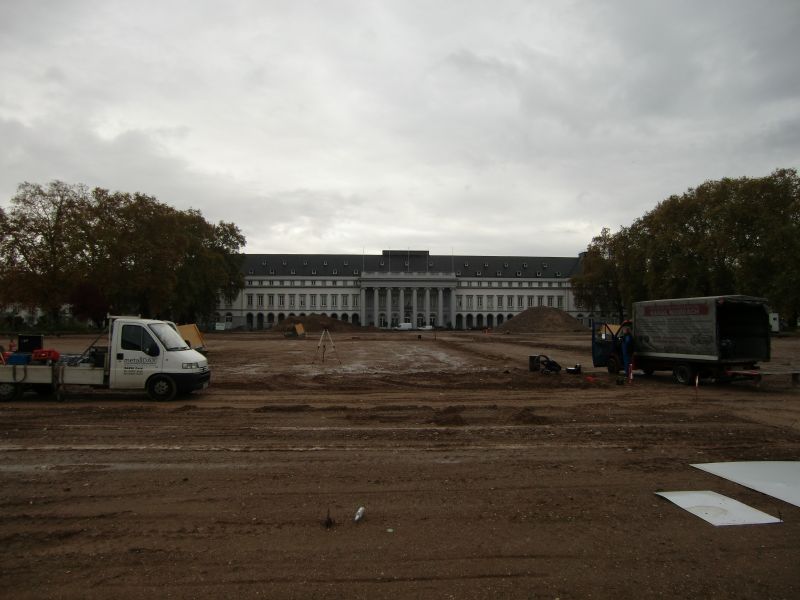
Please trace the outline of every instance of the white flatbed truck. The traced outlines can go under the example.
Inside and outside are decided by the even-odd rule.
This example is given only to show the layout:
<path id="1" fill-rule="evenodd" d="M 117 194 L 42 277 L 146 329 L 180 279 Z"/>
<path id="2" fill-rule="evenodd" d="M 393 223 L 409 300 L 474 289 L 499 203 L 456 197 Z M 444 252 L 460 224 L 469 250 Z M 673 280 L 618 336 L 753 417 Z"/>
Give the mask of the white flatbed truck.
<path id="1" fill-rule="evenodd" d="M 170 322 L 132 317 L 110 317 L 106 346 L 91 345 L 82 355 L 64 356 L 49 364 L 0 364 L 0 401 L 11 401 L 19 399 L 25 391 L 31 389 L 41 394 L 55 393 L 59 398 L 65 386 L 75 385 L 118 390 L 145 390 L 152 400 L 172 400 L 176 395 L 206 388 L 210 381 L 210 372 L 206 357 L 189 347 Z"/>

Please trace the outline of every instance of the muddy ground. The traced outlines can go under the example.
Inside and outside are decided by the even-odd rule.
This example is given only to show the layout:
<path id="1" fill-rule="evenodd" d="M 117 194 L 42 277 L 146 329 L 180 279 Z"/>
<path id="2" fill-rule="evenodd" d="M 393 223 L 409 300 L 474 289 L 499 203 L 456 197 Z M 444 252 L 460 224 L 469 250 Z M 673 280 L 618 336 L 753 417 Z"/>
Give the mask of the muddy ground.
<path id="1" fill-rule="evenodd" d="M 587 335 L 403 333 L 339 334 L 322 344 L 317 335 L 291 340 L 273 333 L 207 335 L 213 385 L 205 392 L 162 404 L 148 401 L 144 395 L 73 389 L 63 404 L 31 398 L 0 406 L 0 595 L 9 598 L 651 598 L 800 598 L 800 509 L 691 467 L 691 463 L 746 460 L 797 460 L 800 455 L 800 392 L 785 375 L 768 377 L 759 387 L 747 382 L 684 388 L 663 374 L 624 385 L 591 366 Z M 653 494 L 660 490 L 713 490 L 783 519 L 774 525 L 714 527 Z M 528 356 L 545 353 L 567 367 L 581 362 L 584 374 L 549 376 L 528 372 Z M 776 365 L 800 364 L 800 338 L 777 338 L 772 346 Z M 88 338 L 50 338 L 46 345 L 66 350 L 83 350 Z M 362 522 L 351 521 L 359 506 L 366 507 Z"/>

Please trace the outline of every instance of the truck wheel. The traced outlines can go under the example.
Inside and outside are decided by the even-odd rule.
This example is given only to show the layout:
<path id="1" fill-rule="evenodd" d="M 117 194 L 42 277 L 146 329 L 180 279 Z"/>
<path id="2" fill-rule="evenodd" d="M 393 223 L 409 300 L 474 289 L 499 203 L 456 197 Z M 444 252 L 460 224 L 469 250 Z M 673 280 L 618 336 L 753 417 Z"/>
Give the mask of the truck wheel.
<path id="1" fill-rule="evenodd" d="M 673 378 L 677 383 L 685 385 L 691 385 L 694 381 L 695 373 L 693 368 L 687 364 L 680 364 L 673 368 Z"/>
<path id="2" fill-rule="evenodd" d="M 618 374 L 620 367 L 619 363 L 616 357 L 613 356 L 608 358 L 607 365 L 607 369 L 608 373 L 614 375 Z"/>
<path id="3" fill-rule="evenodd" d="M 165 375 L 155 375 L 148 381 L 147 390 L 148 394 L 151 399 L 157 401 L 169 401 L 174 399 L 177 393 L 177 387 L 173 379 Z"/>
<path id="4" fill-rule="evenodd" d="M 15 401 L 22 395 L 22 385 L 9 382 L 2 382 L 0 385 L 0 401 L 5 402 Z"/>

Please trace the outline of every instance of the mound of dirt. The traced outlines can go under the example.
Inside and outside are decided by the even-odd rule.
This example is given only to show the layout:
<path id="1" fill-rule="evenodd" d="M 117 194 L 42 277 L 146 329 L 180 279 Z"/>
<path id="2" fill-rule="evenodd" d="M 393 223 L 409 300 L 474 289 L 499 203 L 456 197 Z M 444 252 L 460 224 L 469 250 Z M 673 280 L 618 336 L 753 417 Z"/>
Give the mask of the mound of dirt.
<path id="1" fill-rule="evenodd" d="M 513 333 L 550 332 L 581 332 L 586 331 L 586 327 L 573 317 L 562 310 L 550 307 L 531 307 L 520 313 L 496 328 L 496 331 Z"/>
<path id="2" fill-rule="evenodd" d="M 364 331 L 365 329 L 358 325 L 321 315 L 309 315 L 300 317 L 297 316 L 289 317 L 278 323 L 273 327 L 273 331 L 282 332 L 288 332 L 292 330 L 295 324 L 302 324 L 307 333 L 322 332 L 325 328 L 332 332 L 345 332 Z"/>

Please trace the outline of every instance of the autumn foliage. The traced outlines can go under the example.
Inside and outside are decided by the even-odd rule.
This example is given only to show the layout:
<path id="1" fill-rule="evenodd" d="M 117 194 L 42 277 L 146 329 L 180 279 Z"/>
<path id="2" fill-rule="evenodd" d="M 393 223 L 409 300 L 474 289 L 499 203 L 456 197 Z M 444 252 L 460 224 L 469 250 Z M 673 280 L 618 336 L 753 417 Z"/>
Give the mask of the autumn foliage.
<path id="1" fill-rule="evenodd" d="M 0 306 L 12 304 L 43 309 L 53 320 L 57 320 L 64 306 L 69 305 L 73 315 L 99 322 L 108 312 L 166 318 L 184 322 L 202 321 L 214 311 L 219 296 L 234 298 L 243 285 L 239 250 L 244 244 L 244 238 L 236 226 L 230 223 L 209 224 L 197 210 L 177 210 L 146 194 L 117 192 L 54 181 L 46 186 L 30 183 L 21 183 L 7 213 L 0 209 Z"/>
<path id="2" fill-rule="evenodd" d="M 604 312 L 621 315 L 636 301 L 653 299 L 728 294 L 745 294 L 768 298 L 771 307 L 790 323 L 796 323 L 800 308 L 800 179 L 795 169 L 780 169 L 766 177 L 711 180 L 678 196 L 672 196 L 658 204 L 654 209 L 613 235 L 607 228 L 590 243 L 584 256 L 582 273 L 572 280 L 576 296 L 585 306 L 597 308 Z"/>

